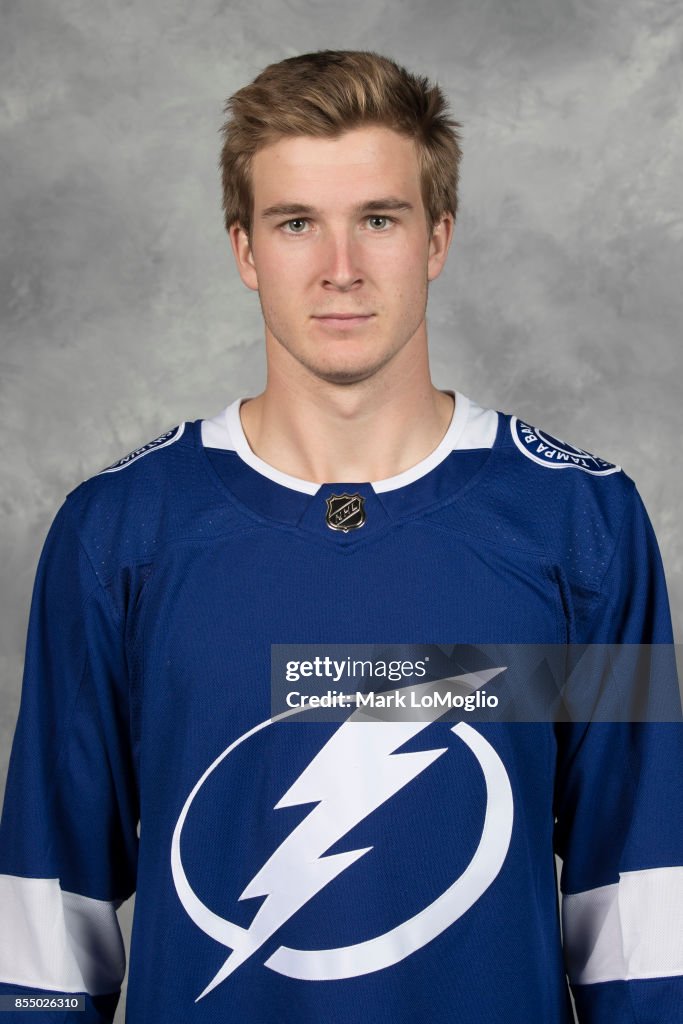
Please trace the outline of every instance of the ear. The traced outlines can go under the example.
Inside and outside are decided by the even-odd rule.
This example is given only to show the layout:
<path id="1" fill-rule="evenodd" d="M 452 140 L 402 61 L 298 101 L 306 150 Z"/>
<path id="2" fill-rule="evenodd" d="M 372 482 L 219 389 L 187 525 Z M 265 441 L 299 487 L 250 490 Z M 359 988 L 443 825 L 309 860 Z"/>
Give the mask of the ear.
<path id="1" fill-rule="evenodd" d="M 243 283 L 251 290 L 258 290 L 258 279 L 250 241 L 246 231 L 239 222 L 234 222 L 229 229 L 229 236 L 238 272 Z"/>
<path id="2" fill-rule="evenodd" d="M 428 270 L 428 281 L 435 280 L 440 274 L 445 264 L 453 233 L 454 219 L 452 213 L 445 213 L 436 225 L 435 223 L 429 243 Z"/>

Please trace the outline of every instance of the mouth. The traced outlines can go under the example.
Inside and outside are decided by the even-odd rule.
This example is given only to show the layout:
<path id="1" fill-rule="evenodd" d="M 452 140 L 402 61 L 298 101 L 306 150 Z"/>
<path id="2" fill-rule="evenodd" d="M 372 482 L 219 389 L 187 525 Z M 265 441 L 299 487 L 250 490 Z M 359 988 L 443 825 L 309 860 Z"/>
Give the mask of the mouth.
<path id="1" fill-rule="evenodd" d="M 312 318 L 326 326 L 341 329 L 348 329 L 365 324 L 375 315 L 373 314 L 362 315 L 350 314 L 331 314 L 324 316 L 316 316 Z"/>

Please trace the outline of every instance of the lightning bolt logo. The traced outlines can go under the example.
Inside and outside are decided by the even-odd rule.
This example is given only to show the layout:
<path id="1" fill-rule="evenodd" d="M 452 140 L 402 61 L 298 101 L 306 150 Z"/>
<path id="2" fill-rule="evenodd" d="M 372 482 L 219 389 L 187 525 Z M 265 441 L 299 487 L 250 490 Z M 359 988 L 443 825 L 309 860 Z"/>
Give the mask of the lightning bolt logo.
<path id="1" fill-rule="evenodd" d="M 202 776 L 188 798 L 174 830 L 171 857 L 173 875 L 178 895 L 190 917 L 202 930 L 233 951 L 196 1000 L 202 999 L 253 955 L 289 919 L 331 881 L 373 849 L 368 847 L 325 856 L 325 852 L 359 823 L 432 765 L 448 748 L 398 754 L 394 752 L 444 714 L 443 709 L 423 711 L 421 721 L 377 721 L 358 709 L 344 722 L 277 803 L 274 809 L 316 803 L 312 810 L 284 840 L 244 889 L 239 898 L 266 897 L 248 929 L 224 920 L 204 906 L 191 889 L 180 859 L 180 834 L 193 799 L 212 771 L 241 743 L 275 721 L 299 712 L 297 708 L 255 727 L 225 750 Z M 487 809 L 481 840 L 470 865 L 451 887 L 420 913 L 383 935 L 340 949 L 306 951 L 280 947 L 266 962 L 266 966 L 289 976 L 309 980 L 348 977 L 368 973 L 399 961 L 440 933 L 475 902 L 496 876 L 507 854 L 512 825 L 512 794 L 505 768 L 490 744 L 470 726 L 460 723 L 452 729 L 474 752 L 482 768 L 487 786 Z M 464 692 L 471 692 L 504 670 L 500 668 L 410 688 L 427 693 L 454 682 Z M 493 814 L 491 795 L 496 797 Z"/>

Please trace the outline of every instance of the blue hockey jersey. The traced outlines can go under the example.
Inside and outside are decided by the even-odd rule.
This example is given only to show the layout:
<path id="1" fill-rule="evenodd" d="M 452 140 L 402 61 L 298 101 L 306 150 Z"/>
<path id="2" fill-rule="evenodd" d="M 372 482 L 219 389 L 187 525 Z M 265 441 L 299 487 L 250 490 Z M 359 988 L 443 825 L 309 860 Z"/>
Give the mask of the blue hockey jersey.
<path id="1" fill-rule="evenodd" d="M 85 1011 L 45 1010 L 42 1021 L 112 1021 L 126 967 L 116 909 L 136 892 L 125 1019 L 134 1024 L 483 1024 L 570 1024 L 569 978 L 582 1024 L 672 1024 L 683 1019 L 682 727 L 673 723 L 544 722 L 422 723 L 313 722 L 271 715 L 271 651 L 274 644 L 668 644 L 672 634 L 662 567 L 651 527 L 633 483 L 619 468 L 507 415 L 484 409 L 458 394 L 451 426 L 437 449 L 408 471 L 378 482 L 336 481 L 320 485 L 289 476 L 264 463 L 248 448 L 236 401 L 216 419 L 182 423 L 69 493 L 50 530 L 39 565 L 31 610 L 23 689 L 0 829 L 0 997 L 85 995 Z M 563 861 L 559 907 L 554 854 Z"/>

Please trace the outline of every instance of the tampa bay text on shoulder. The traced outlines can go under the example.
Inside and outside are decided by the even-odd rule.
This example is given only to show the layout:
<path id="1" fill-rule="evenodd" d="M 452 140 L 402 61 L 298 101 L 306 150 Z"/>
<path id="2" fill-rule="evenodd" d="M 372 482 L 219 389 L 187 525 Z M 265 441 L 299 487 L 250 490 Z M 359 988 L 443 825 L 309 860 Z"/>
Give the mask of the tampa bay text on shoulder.
<path id="1" fill-rule="evenodd" d="M 494 708 L 498 706 L 499 701 L 497 696 L 488 694 L 483 690 L 478 690 L 473 693 L 464 695 L 448 691 L 428 693 L 410 689 L 397 690 L 392 691 L 347 693 L 336 690 L 329 690 L 321 694 L 305 694 L 298 691 L 289 691 L 286 695 L 286 702 L 289 708 L 351 708 L 378 708 L 382 709 L 399 708 L 434 708 L 457 709 L 468 711 L 484 708 Z"/>

